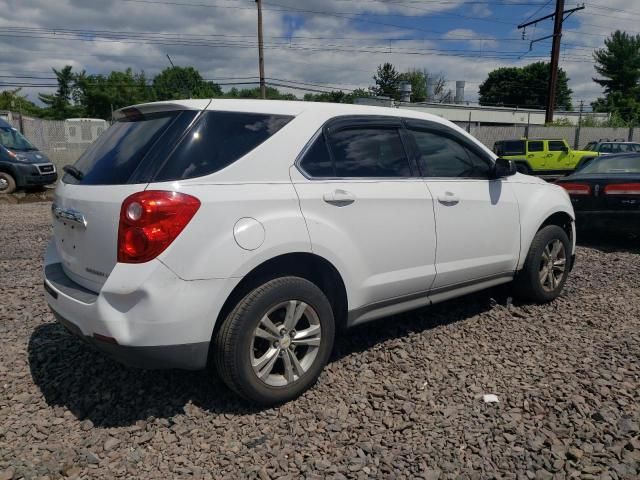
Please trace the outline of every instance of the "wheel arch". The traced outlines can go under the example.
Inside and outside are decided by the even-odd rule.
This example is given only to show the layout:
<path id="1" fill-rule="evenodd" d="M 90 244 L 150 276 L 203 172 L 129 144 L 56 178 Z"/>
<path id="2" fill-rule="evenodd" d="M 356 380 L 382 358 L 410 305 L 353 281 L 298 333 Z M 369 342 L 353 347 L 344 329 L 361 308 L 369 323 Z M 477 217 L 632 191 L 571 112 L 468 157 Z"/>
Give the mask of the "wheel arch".
<path id="1" fill-rule="evenodd" d="M 542 185 L 522 185 L 522 193 L 518 198 L 520 207 L 521 221 L 521 250 L 517 270 L 522 269 L 533 240 L 536 234 L 544 227 L 550 225 L 556 225 L 562 228 L 567 234 L 570 240 L 572 248 L 572 255 L 575 251 L 575 214 L 569 198 L 565 191 L 561 187 L 550 184 Z"/>
<path id="2" fill-rule="evenodd" d="M 346 327 L 348 306 L 348 301 L 346 287 L 342 276 L 335 266 L 325 258 L 313 253 L 305 252 L 296 252 L 279 255 L 263 262 L 251 270 L 236 286 L 227 298 L 216 319 L 212 336 L 214 338 L 225 319 L 237 304 L 243 298 L 255 287 L 275 278 L 286 276 L 297 276 L 310 281 L 320 288 L 329 300 L 333 310 L 337 329 Z"/>

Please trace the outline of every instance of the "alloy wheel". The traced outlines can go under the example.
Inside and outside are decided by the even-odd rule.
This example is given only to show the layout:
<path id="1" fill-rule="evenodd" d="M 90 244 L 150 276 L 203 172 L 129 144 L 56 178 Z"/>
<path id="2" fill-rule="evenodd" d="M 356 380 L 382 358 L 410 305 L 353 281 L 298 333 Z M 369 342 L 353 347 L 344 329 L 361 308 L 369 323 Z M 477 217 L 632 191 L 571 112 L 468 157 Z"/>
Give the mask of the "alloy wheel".
<path id="1" fill-rule="evenodd" d="M 543 250 L 540 264 L 539 275 L 540 282 L 543 289 L 548 292 L 554 291 L 561 282 L 564 275 L 567 264 L 566 250 L 562 241 L 558 239 L 554 239 L 549 242 Z"/>
<path id="2" fill-rule="evenodd" d="M 298 380 L 312 365 L 318 354 L 321 341 L 322 331 L 319 317 L 317 313 L 310 305 L 298 300 L 291 300 L 279 304 L 273 307 L 263 316 L 254 332 L 250 352 L 251 365 L 257 378 L 267 385 L 275 387 L 287 386 Z"/>

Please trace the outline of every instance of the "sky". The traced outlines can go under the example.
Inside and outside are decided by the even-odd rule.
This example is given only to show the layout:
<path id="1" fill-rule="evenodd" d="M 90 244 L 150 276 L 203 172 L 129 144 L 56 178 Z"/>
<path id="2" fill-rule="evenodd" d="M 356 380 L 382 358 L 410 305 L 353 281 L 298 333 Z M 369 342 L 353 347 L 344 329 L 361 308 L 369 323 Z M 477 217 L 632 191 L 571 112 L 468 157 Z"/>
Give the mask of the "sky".
<path id="1" fill-rule="evenodd" d="M 552 34 L 552 19 L 519 31 L 516 25 L 553 12 L 554 0 L 264 0 L 265 74 L 269 82 L 319 90 L 367 88 L 373 84 L 372 77 L 378 65 L 390 61 L 400 72 L 414 67 L 445 76 L 448 88 L 455 90 L 455 80 L 466 80 L 465 100 L 478 101 L 478 87 L 492 69 L 503 66 L 521 66 L 550 57 L 551 40 L 531 41 Z M 168 54 L 175 65 L 196 67 L 205 78 L 219 81 L 224 89 L 250 87 L 239 82 L 256 82 L 258 73 L 256 3 L 252 0 L 0 0 L 0 90 L 22 83 L 31 100 L 36 100 L 38 92 L 50 92 L 52 69 L 70 65 L 76 70 L 94 74 L 126 69 L 143 70 L 150 77 L 169 66 Z M 601 88 L 594 81 L 592 50 L 603 47 L 605 38 L 616 29 L 640 34 L 640 0 L 595 0 L 584 2 L 585 9 L 572 14 L 564 23 L 560 65 L 568 74 L 574 106 L 583 100 L 586 106 L 601 94 Z M 280 88 L 302 97 L 304 90 Z M 565 9 L 576 7 L 577 2 L 566 0 Z"/>

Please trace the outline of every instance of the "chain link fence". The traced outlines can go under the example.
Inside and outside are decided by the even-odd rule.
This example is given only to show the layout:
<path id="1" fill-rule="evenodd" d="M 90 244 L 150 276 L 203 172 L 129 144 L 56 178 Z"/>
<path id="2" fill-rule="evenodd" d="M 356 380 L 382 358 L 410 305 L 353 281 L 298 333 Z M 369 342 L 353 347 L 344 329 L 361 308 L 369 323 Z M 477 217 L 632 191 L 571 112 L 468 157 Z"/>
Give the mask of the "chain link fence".
<path id="1" fill-rule="evenodd" d="M 565 139 L 573 149 L 583 149 L 588 142 L 601 140 L 620 141 L 640 141 L 640 129 L 628 128 L 582 127 L 575 126 L 563 127 L 527 126 L 476 126 L 467 124 L 466 130 L 492 150 L 495 141 L 511 139 L 531 138 L 554 139 Z"/>
<path id="2" fill-rule="evenodd" d="M 42 151 L 55 163 L 59 170 L 64 166 L 75 162 L 91 143 L 97 139 L 109 126 L 107 121 L 99 119 L 70 119 L 62 121 L 47 120 L 23 116 L 21 121 L 19 115 L 8 113 L 5 117 L 14 127 L 21 131 L 36 147 Z M 518 125 L 504 126 L 478 126 L 468 123 L 456 122 L 492 150 L 495 141 L 511 139 L 530 138 L 545 138 L 564 139 L 575 149 L 583 148 L 588 142 L 604 139 L 623 141 L 640 141 L 640 129 L 628 128 L 581 127 L 554 127 Z"/>
<path id="3" fill-rule="evenodd" d="M 21 131 L 26 138 L 49 157 L 59 170 L 64 166 L 75 162 L 91 143 L 97 139 L 109 126 L 105 120 L 99 119 L 86 119 L 48 120 L 23 116 L 22 120 L 18 114 L 7 114 L 6 119 L 13 127 Z"/>

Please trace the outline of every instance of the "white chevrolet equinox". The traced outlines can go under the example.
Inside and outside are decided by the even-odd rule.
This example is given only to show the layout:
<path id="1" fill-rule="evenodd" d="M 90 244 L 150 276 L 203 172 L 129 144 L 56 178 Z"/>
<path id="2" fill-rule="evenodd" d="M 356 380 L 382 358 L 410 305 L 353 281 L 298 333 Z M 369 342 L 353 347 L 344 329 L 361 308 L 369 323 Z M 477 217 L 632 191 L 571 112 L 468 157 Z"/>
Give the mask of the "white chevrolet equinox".
<path id="1" fill-rule="evenodd" d="M 217 99 L 152 103 L 118 110 L 116 122 L 66 172 L 56 190 L 52 207 L 54 235 L 45 253 L 44 284 L 46 299 L 59 322 L 72 332 L 124 364 L 148 368 L 200 369 L 212 362 L 227 385 L 248 400 L 270 405 L 294 398 L 314 384 L 331 355 L 335 334 L 348 327 L 513 281 L 516 294 L 535 302 L 549 302 L 560 294 L 573 263 L 575 243 L 574 212 L 564 189 L 516 172 L 513 164 L 501 159 L 456 125 L 429 114 L 400 109 L 323 103 Z"/>

